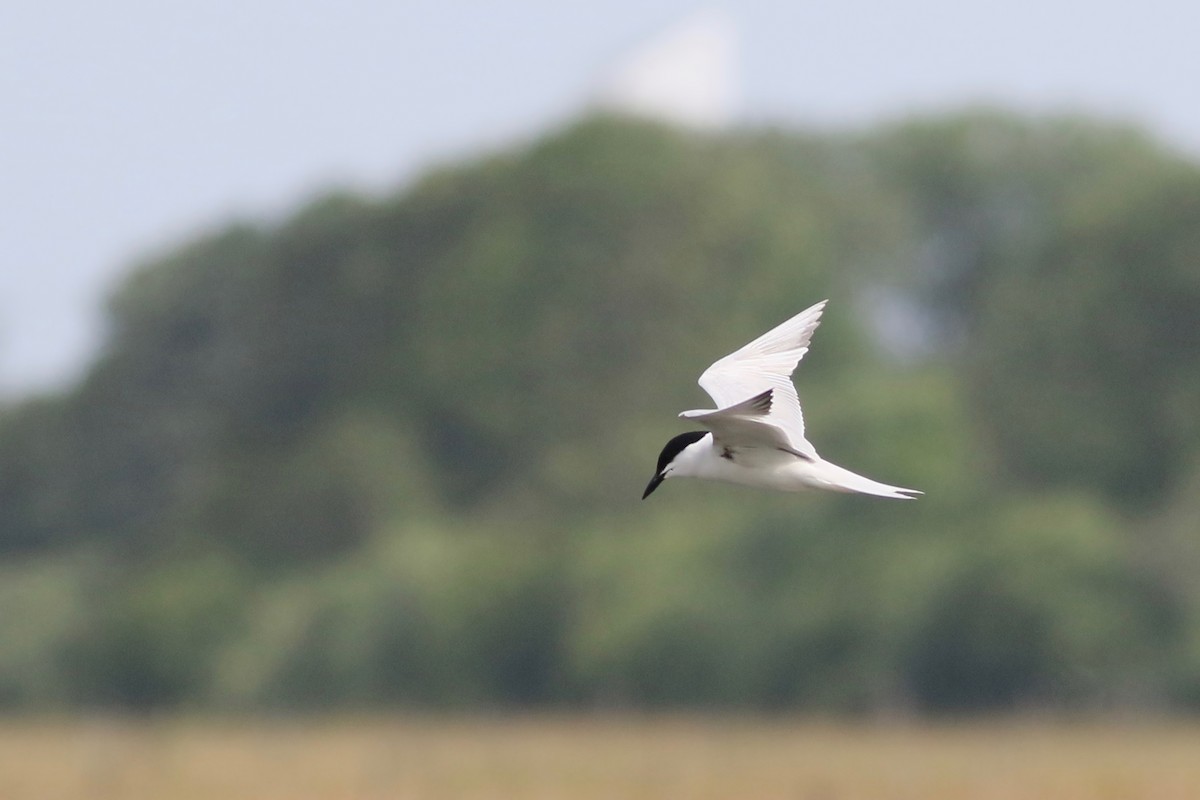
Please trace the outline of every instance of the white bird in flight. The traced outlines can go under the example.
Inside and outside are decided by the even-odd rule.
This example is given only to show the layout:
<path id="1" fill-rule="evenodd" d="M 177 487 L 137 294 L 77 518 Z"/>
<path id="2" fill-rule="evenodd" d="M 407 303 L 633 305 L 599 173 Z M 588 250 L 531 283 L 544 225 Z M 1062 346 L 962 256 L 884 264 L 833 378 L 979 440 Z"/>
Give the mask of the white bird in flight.
<path id="1" fill-rule="evenodd" d="M 805 436 L 802 410 L 790 375 L 806 353 L 827 301 L 821 301 L 713 364 L 701 376 L 698 383 L 712 398 L 718 409 L 683 411 L 679 416 L 699 423 L 709 431 L 692 431 L 673 437 L 662 449 L 654 475 L 645 489 L 644 500 L 668 477 L 693 477 L 786 491 L 798 491 L 811 488 L 863 493 L 887 498 L 910 499 L 923 492 L 888 485 L 866 478 L 822 459 Z"/>

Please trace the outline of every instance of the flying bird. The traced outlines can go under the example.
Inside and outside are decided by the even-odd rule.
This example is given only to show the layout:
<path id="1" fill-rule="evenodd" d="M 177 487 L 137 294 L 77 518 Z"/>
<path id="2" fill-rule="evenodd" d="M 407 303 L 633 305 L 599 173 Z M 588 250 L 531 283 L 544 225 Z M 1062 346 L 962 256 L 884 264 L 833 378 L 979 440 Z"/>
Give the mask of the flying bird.
<path id="1" fill-rule="evenodd" d="M 692 420 L 708 430 L 682 433 L 669 440 L 660 453 L 655 471 L 643 495 L 644 500 L 668 477 L 693 477 L 785 491 L 798 491 L 811 488 L 861 493 L 896 499 L 912 499 L 923 492 L 880 483 L 824 460 L 805 436 L 803 416 L 791 375 L 807 351 L 827 301 L 821 301 L 708 367 L 698 381 L 718 407 L 714 410 L 691 410 L 680 413 L 680 418 Z"/>

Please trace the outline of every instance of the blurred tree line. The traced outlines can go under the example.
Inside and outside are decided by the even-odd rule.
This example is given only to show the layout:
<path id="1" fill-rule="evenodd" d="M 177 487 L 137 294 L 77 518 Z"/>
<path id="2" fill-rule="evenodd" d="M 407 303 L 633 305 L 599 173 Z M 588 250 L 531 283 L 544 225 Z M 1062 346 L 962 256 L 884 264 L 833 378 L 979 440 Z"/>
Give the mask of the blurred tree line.
<path id="1" fill-rule="evenodd" d="M 329 194 L 279 224 L 230 224 L 139 266 L 112 299 L 108 343 L 85 377 L 68 392 L 12 403 L 0 412 L 0 706 L 12 708 L 690 707 L 851 712 L 1200 707 L 1200 254 L 1200 167 L 1135 130 L 1086 119 L 974 112 L 834 136 L 768 129 L 703 136 L 622 119 L 591 118 L 514 151 L 435 171 L 391 197 Z M 833 302 L 796 379 L 816 446 L 836 462 L 928 494 L 912 504 L 818 493 L 786 496 L 681 481 L 639 501 L 661 443 L 682 429 L 674 415 L 704 398 L 694 380 L 710 361 L 820 298 Z"/>

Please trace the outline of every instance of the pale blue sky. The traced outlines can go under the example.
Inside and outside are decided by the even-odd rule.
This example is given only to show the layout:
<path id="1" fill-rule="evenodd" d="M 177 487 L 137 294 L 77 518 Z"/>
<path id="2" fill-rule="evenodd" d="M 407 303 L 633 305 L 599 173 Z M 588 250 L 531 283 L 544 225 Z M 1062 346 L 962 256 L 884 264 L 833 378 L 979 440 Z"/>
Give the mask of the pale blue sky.
<path id="1" fill-rule="evenodd" d="M 576 114 L 606 69 L 626 50 L 699 6 L 683 0 L 607 0 L 603 3 L 521 2 L 354 2 L 350 0 L 212 0 L 165 3 L 152 0 L 8 0 L 0 15 L 0 394 L 55 386 L 77 375 L 102 338 L 102 298 L 136 259 L 238 215 L 275 218 L 327 186 L 347 185 L 379 190 L 401 185 L 429 163 L 531 136 Z M 1086 110 L 1136 120 L 1178 146 L 1200 156 L 1200 3 L 1181 0 L 1097 3 L 1068 0 L 771 2 L 711 3 L 732 17 L 741 35 L 741 120 L 828 125 L 862 125 L 878 119 L 984 101 L 1033 110 Z"/>

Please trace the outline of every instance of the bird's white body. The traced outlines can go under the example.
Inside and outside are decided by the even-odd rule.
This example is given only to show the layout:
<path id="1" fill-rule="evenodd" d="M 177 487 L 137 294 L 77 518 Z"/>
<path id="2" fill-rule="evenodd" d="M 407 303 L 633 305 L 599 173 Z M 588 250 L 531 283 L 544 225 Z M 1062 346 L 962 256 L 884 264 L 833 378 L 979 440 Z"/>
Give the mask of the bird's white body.
<path id="1" fill-rule="evenodd" d="M 688 446 L 675 459 L 671 477 L 690 477 L 727 482 L 774 490 L 791 492 L 812 489 L 821 489 L 845 492 L 856 492 L 897 499 L 910 499 L 915 490 L 904 489 L 875 481 L 818 458 L 810 462 L 784 452 L 774 456 L 769 453 L 748 451 L 730 458 L 722 457 L 723 449 L 710 433 L 700 440 Z"/>
<path id="2" fill-rule="evenodd" d="M 679 417 L 695 421 L 711 431 L 705 435 L 697 432 L 676 437 L 663 449 L 656 474 L 647 488 L 644 498 L 668 477 L 689 477 L 721 481 L 784 491 L 796 491 L 813 488 L 862 493 L 897 499 L 911 499 L 922 492 L 880 483 L 823 460 L 805 436 L 803 417 L 791 374 L 806 352 L 825 305 L 823 300 L 710 366 L 698 381 L 718 405 L 718 409 L 685 411 Z"/>

